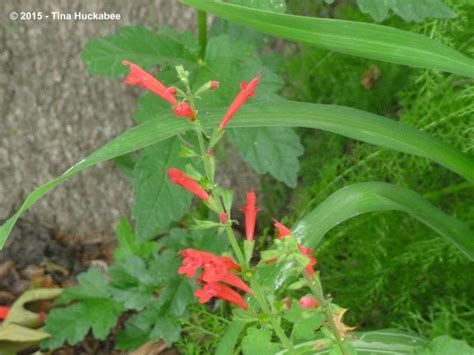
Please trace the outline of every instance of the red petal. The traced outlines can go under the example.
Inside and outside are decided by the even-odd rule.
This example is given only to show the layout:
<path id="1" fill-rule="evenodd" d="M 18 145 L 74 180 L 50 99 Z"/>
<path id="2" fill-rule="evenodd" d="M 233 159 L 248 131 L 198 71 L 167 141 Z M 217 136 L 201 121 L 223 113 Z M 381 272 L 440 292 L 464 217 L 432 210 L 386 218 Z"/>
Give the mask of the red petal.
<path id="1" fill-rule="evenodd" d="M 279 220 L 274 219 L 274 223 L 275 229 L 276 227 L 279 232 L 278 237 L 280 239 L 284 237 L 288 236 L 292 234 L 291 230 L 289 229 L 278 221 Z"/>
<path id="2" fill-rule="evenodd" d="M 248 305 L 240 294 L 230 288 L 225 286 L 219 285 L 220 286 L 218 292 L 215 296 L 216 297 L 225 300 L 234 304 L 246 310 L 248 309 Z"/>

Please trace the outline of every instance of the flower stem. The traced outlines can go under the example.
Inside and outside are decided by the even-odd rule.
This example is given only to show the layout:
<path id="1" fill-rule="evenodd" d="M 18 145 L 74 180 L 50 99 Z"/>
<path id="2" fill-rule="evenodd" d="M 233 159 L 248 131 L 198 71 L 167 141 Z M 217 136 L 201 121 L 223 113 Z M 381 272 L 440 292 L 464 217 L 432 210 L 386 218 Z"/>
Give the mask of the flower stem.
<path id="1" fill-rule="evenodd" d="M 246 271 L 248 267 L 246 260 L 239 246 L 236 238 L 235 237 L 234 233 L 230 224 L 227 224 L 225 228 L 226 232 L 226 234 L 235 254 L 243 271 Z"/>
<path id="2" fill-rule="evenodd" d="M 263 292 L 257 282 L 253 278 L 251 282 L 251 287 L 256 299 L 264 313 L 267 315 L 272 325 L 272 327 L 275 333 L 280 340 L 283 345 L 287 350 L 289 354 L 297 354 L 297 353 L 288 337 L 286 335 L 278 322 L 275 318 L 266 301 Z"/>
<path id="3" fill-rule="evenodd" d="M 204 61 L 206 49 L 207 43 L 207 19 L 206 12 L 204 11 L 198 10 L 198 19 L 199 41 L 200 49 L 199 58 Z"/>
<path id="4" fill-rule="evenodd" d="M 326 317 L 330 329 L 333 334 L 337 344 L 340 349 L 342 354 L 346 355 L 347 352 L 343 345 L 343 338 L 338 329 L 334 321 L 332 312 L 328 303 L 324 297 L 323 289 L 318 276 L 310 277 L 304 270 L 303 273 L 308 285 L 319 304 L 322 308 Z"/>

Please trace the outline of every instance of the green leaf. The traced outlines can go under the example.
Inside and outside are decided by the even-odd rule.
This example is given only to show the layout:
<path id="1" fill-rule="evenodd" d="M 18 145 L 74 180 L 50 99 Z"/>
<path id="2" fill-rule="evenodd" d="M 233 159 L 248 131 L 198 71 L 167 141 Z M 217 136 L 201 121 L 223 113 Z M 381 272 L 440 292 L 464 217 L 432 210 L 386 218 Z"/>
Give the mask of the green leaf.
<path id="1" fill-rule="evenodd" d="M 237 147 L 244 161 L 250 164 L 257 173 L 262 174 L 268 173 L 278 180 L 283 182 L 290 187 L 295 187 L 297 183 L 297 175 L 299 168 L 298 157 L 302 155 L 304 150 L 300 143 L 298 135 L 292 130 L 284 127 L 269 127 L 264 129 L 245 128 L 233 130 L 229 133 L 232 141 Z"/>
<path id="2" fill-rule="evenodd" d="M 259 329 L 255 327 L 252 327 L 247 330 L 246 336 L 242 339 L 242 350 L 244 355 L 273 355 L 278 348 L 278 346 L 271 342 L 272 332 L 267 329 Z"/>
<path id="3" fill-rule="evenodd" d="M 348 219 L 361 214 L 371 212 L 392 210 L 405 212 L 417 219 L 439 234 L 462 251 L 469 259 L 474 259 L 474 234 L 468 226 L 445 214 L 436 208 L 416 193 L 408 189 L 381 182 L 371 182 L 367 183 L 360 183 L 347 186 L 335 192 L 297 224 L 294 229 L 294 235 L 306 246 L 315 247 L 329 230 Z"/>
<path id="4" fill-rule="evenodd" d="M 139 242 L 134 234 L 133 230 L 128 221 L 125 217 L 122 217 L 119 222 L 116 229 L 116 234 L 119 244 L 113 253 L 115 260 L 119 262 L 124 261 L 130 256 L 135 255 L 145 259 L 149 258 L 152 254 L 156 253 L 159 249 L 159 243 L 152 241 L 143 241 Z"/>
<path id="5" fill-rule="evenodd" d="M 356 350 L 358 354 L 365 354 L 369 355 L 380 354 L 407 354 L 411 353 L 420 346 L 426 344 L 426 340 L 416 334 L 404 332 L 392 329 L 380 330 L 364 332 L 354 332 L 354 341 L 348 341 L 347 345 Z M 319 342 L 324 343 L 324 334 L 318 333 L 313 340 L 295 345 L 295 349 L 300 353 L 304 353 L 308 352 L 312 354 L 328 353 L 328 347 L 319 350 L 315 349 L 315 344 Z M 287 351 L 279 351 L 277 355 L 287 354 Z"/>
<path id="6" fill-rule="evenodd" d="M 474 355 L 474 350 L 466 341 L 454 339 L 446 335 L 442 335 L 444 336 L 439 336 L 430 341 L 430 343 L 420 347 L 415 350 L 413 354 L 422 355 L 450 354 L 465 355 Z"/>
<path id="7" fill-rule="evenodd" d="M 150 304 L 145 310 L 132 317 L 125 322 L 125 328 L 120 331 L 117 335 L 117 349 L 124 350 L 136 349 L 148 341 L 152 329 L 155 323 L 159 313 L 158 314 L 159 309 L 153 304 Z"/>
<path id="8" fill-rule="evenodd" d="M 285 13 L 287 8 L 285 0 L 232 0 L 227 2 L 237 5 L 253 8 L 281 13 Z"/>
<path id="9" fill-rule="evenodd" d="M 302 313 L 307 316 L 300 319 L 295 322 L 292 332 L 292 337 L 293 341 L 298 341 L 296 342 L 302 341 L 309 340 L 313 339 L 316 331 L 324 323 L 326 318 L 323 313 L 319 312 L 313 312 L 309 313 Z"/>
<path id="10" fill-rule="evenodd" d="M 189 207 L 192 199 L 192 194 L 181 187 L 172 183 L 167 176 L 167 170 L 172 167 L 184 170 L 188 160 L 178 156 L 181 146 L 179 139 L 173 138 L 146 148 L 140 157 L 136 165 L 135 174 L 134 188 L 136 195 L 135 205 L 133 211 L 133 216 L 136 222 L 136 231 L 141 240 L 145 240 L 156 235 L 161 230 L 169 226 L 170 223 L 180 219 Z"/>
<path id="11" fill-rule="evenodd" d="M 118 318 L 124 310 L 122 306 L 117 302 L 111 299 L 107 282 L 102 274 L 96 269 L 90 269 L 87 273 L 80 274 L 78 278 L 80 286 L 66 289 L 62 293 L 57 302 L 59 304 L 64 304 L 72 301 L 77 302 L 72 305 L 64 308 L 55 308 L 47 315 L 46 320 L 45 331 L 52 335 L 52 337 L 42 342 L 42 347 L 52 349 L 59 347 L 66 342 L 73 345 L 83 340 L 91 328 L 94 337 L 100 340 L 105 339 L 109 333 L 111 328 L 117 323 Z"/>
<path id="12" fill-rule="evenodd" d="M 420 22 L 428 18 L 446 19 L 455 17 L 456 13 L 440 0 L 368 0 L 357 0 L 357 4 L 361 11 L 368 14 L 377 21 L 383 21 L 386 17 L 387 19 L 390 8 L 392 10 L 406 21 Z"/>
<path id="13" fill-rule="evenodd" d="M 130 309 L 141 310 L 151 301 L 153 292 L 157 290 L 160 278 L 161 276 L 146 266 L 145 262 L 139 257 L 132 255 L 122 262 L 111 266 L 108 271 L 111 277 L 111 286 L 109 290 L 114 299 L 123 304 L 125 308 Z"/>
<path id="14" fill-rule="evenodd" d="M 130 69 L 122 64 L 122 60 L 128 60 L 146 69 L 156 65 L 170 62 L 174 65 L 181 63 L 189 66 L 195 63 L 197 59 L 196 54 L 192 51 L 190 46 L 186 46 L 182 41 L 177 41 L 174 34 L 170 30 L 164 31 L 159 35 L 141 26 L 135 27 L 122 27 L 117 34 L 104 37 L 100 39 L 91 41 L 86 44 L 81 54 L 82 58 L 87 65 L 90 73 L 94 75 L 105 75 L 111 77 L 115 77 L 126 74 Z M 188 33 L 181 36 L 188 38 L 193 35 Z M 184 43 L 191 43 L 189 39 Z"/>
<path id="15" fill-rule="evenodd" d="M 234 349 L 238 339 L 245 326 L 247 322 L 240 320 L 233 320 L 228 326 L 224 335 L 219 343 L 216 351 L 216 355 L 223 355 L 234 354 Z"/>
<path id="16" fill-rule="evenodd" d="M 239 40 L 230 40 L 229 36 L 220 35 L 210 39 L 207 47 L 205 60 L 206 64 L 200 71 L 196 79 L 196 87 L 210 80 L 219 80 L 221 84 L 219 89 L 202 97 L 201 103 L 206 107 L 229 106 L 240 89 L 240 82 L 251 79 L 262 70 L 265 74 L 256 92 L 256 98 L 250 101 L 255 104 L 270 100 L 278 100 L 276 92 L 282 88 L 283 82 L 280 76 L 273 72 L 273 70 L 265 65 L 257 54 L 257 48 L 250 43 Z M 285 127 L 272 128 L 261 127 L 230 130 L 229 134 L 232 142 L 237 148 L 244 161 L 248 163 L 259 175 L 268 173 L 278 180 L 284 182 L 291 187 L 295 187 L 299 168 L 298 157 L 304 152 L 298 136 L 291 128 Z"/>
<path id="17" fill-rule="evenodd" d="M 368 143 L 427 158 L 457 173 L 470 181 L 474 183 L 474 161 L 472 157 L 462 154 L 455 149 L 423 132 L 404 124 L 379 116 L 358 110 L 340 106 L 314 104 L 285 101 L 281 102 L 264 103 L 243 107 L 229 123 L 229 128 L 260 127 L 276 127 L 283 126 L 315 128 L 339 134 Z M 41 197 L 58 185 L 84 170 L 99 163 L 148 146 L 193 129 L 192 124 L 184 120 L 176 119 L 171 113 L 158 120 L 150 120 L 130 129 L 118 137 L 109 142 L 60 176 L 37 188 L 30 194 L 21 206 L 19 210 L 0 227 L 0 246 L 2 249 L 10 232 L 18 218 Z M 203 109 L 202 124 L 205 129 L 212 129 L 218 125 L 226 108 L 222 109 Z"/>
<path id="18" fill-rule="evenodd" d="M 118 224 L 116 228 L 116 236 L 119 244 L 118 247 L 114 250 L 113 254 L 116 261 L 123 261 L 129 256 L 134 254 L 136 250 L 136 238 L 130 225 L 128 221 L 125 217 L 121 217 Z"/>
<path id="19" fill-rule="evenodd" d="M 359 22 L 322 18 L 314 18 L 281 14 L 265 11 L 208 0 L 179 0 L 182 2 L 240 25 L 252 28 L 261 32 L 289 40 L 307 43 L 322 48 L 351 55 L 389 62 L 417 67 L 439 70 L 474 78 L 474 60 L 449 47 L 427 37 L 413 33 L 389 27 Z"/>
<path id="20" fill-rule="evenodd" d="M 166 316 L 159 316 L 156 320 L 155 326 L 151 332 L 149 338 L 152 341 L 158 341 L 162 339 L 169 345 L 178 340 L 181 331 L 181 327 L 177 319 L 172 317 Z"/>

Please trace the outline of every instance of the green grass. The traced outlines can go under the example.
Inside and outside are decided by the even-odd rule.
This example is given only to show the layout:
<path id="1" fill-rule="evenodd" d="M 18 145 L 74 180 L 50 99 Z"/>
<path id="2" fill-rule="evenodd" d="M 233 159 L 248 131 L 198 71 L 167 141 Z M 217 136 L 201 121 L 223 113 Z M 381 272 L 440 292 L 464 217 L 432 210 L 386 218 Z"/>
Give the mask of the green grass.
<path id="1" fill-rule="evenodd" d="M 474 323 L 474 305 L 468 301 L 474 292 L 472 278 L 474 267 L 466 258 L 418 222 L 401 214 L 389 212 L 358 217 L 336 228 L 321 244 L 318 258 L 326 290 L 334 296 L 337 303 L 350 309 L 347 320 L 365 330 L 400 325 L 431 337 L 445 333 L 474 343 L 474 336 L 468 326 Z M 358 108 L 384 115 L 422 129 L 465 152 L 473 152 L 474 94 L 473 81 L 455 76 L 364 60 L 304 47 L 299 47 L 298 56 L 291 52 L 287 57 L 285 71 L 289 85 L 285 91 L 287 97 L 303 101 L 340 104 Z M 296 220 L 336 190 L 347 184 L 366 181 L 382 181 L 394 183 L 417 191 L 443 210 L 474 226 L 474 188 L 450 172 L 425 160 L 381 149 L 320 132 L 301 130 L 306 153 L 303 158 L 300 182 L 290 206 L 290 218 Z M 474 35 L 474 6 L 454 6 L 460 16 L 450 21 L 429 21 L 419 25 L 410 25 L 412 29 L 454 46 L 467 54 Z M 369 90 L 359 82 L 371 65 L 376 65 L 380 71 L 380 77 Z M 332 15 L 358 20 L 369 20 L 348 5 L 332 11 Z M 392 17 L 387 24 L 400 27 L 400 21 Z"/>

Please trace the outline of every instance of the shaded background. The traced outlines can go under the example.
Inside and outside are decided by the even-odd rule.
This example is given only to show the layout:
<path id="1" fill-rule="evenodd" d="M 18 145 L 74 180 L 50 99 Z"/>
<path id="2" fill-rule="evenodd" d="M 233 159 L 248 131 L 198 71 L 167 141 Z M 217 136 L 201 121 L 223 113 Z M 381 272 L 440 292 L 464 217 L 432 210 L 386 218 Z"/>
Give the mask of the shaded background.
<path id="1" fill-rule="evenodd" d="M 179 30 L 192 30 L 196 23 L 194 10 L 175 1 L 156 0 L 120 1 L 15 1 L 0 1 L 1 24 L 0 31 L 1 44 L 0 55 L 0 102 L 2 121 L 0 133 L 0 221 L 11 215 L 34 188 L 61 174 L 90 153 L 132 125 L 131 115 L 136 104 L 137 92 L 122 85 L 120 80 L 90 76 L 80 54 L 84 44 L 93 39 L 112 34 L 120 27 L 139 24 L 152 28 L 159 26 L 171 26 Z M 62 233 L 105 235 L 111 234 L 120 215 L 129 213 L 133 199 L 132 187 L 120 175 L 111 161 L 86 172 L 57 188 L 28 211 L 10 239 L 10 244 L 24 224 L 41 225 Z M 12 21 L 9 17 L 10 11 L 41 11 L 46 14 L 51 11 L 72 12 L 77 11 L 118 13 L 122 18 L 117 21 L 85 21 L 44 19 L 40 21 Z M 27 228 L 32 232 L 36 229 Z"/>

